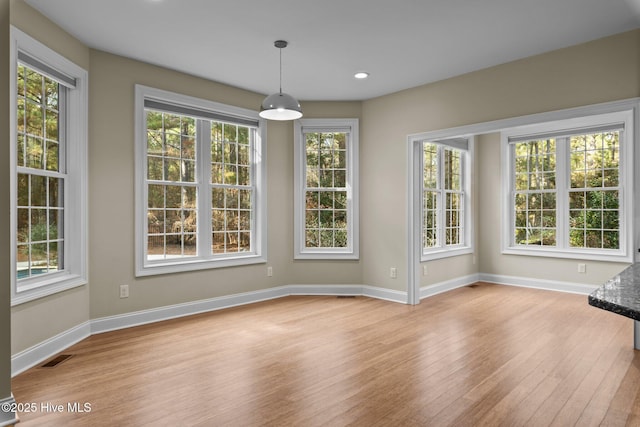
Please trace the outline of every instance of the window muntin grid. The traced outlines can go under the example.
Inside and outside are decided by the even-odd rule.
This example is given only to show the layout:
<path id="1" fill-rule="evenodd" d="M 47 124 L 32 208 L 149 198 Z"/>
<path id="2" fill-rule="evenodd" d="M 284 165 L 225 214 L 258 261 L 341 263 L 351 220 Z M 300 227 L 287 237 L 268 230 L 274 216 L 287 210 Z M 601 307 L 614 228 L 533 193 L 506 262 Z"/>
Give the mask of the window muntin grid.
<path id="1" fill-rule="evenodd" d="M 444 180 L 444 193 L 446 198 L 445 207 L 445 244 L 449 246 L 458 245 L 463 243 L 463 211 L 464 193 L 462 187 L 462 166 L 461 151 L 452 149 L 444 148 L 444 168 L 443 172 Z"/>
<path id="2" fill-rule="evenodd" d="M 253 130 L 249 127 L 240 125 L 218 122 L 211 122 L 211 167 L 212 221 L 212 254 L 250 252 L 252 247 L 252 238 L 253 222 L 252 218 L 254 194 L 252 163 L 252 148 Z"/>
<path id="3" fill-rule="evenodd" d="M 196 169 L 196 120 L 191 117 L 151 110 L 146 112 L 147 162 L 147 259 L 152 260 L 189 257 L 197 257 L 198 227 L 197 217 L 198 213 L 197 205 L 198 199 Z"/>
<path id="4" fill-rule="evenodd" d="M 464 215 L 465 215 L 464 206 L 465 195 L 463 169 L 463 151 L 432 142 L 423 142 L 422 153 L 423 160 L 422 169 L 422 225 L 422 245 L 423 251 L 437 248 L 461 246 L 465 244 Z"/>
<path id="5" fill-rule="evenodd" d="M 569 143 L 571 171 L 569 194 L 569 243 L 571 247 L 606 249 L 620 249 L 620 212 L 619 193 L 620 131 L 611 131 L 571 136 Z"/>
<path id="6" fill-rule="evenodd" d="M 203 119 L 162 111 L 145 109 L 147 144 L 147 207 L 146 260 L 157 261 L 180 258 L 214 258 L 230 254 L 251 253 L 253 249 L 255 184 L 253 171 L 255 128 L 226 122 Z M 209 164 L 202 166 L 198 154 L 201 150 Z M 210 206 L 205 205 L 210 198 Z"/>
<path id="7" fill-rule="evenodd" d="M 513 197 L 515 217 L 514 237 L 516 245 L 556 246 L 556 140 L 552 138 L 548 139 L 519 142 L 514 145 L 515 189 Z"/>
<path id="8" fill-rule="evenodd" d="M 304 242 L 305 248 L 345 248 L 349 246 L 348 196 L 347 176 L 348 152 L 347 147 L 349 136 L 349 132 L 304 132 L 305 148 L 305 215 Z"/>
<path id="9" fill-rule="evenodd" d="M 66 88 L 49 78 L 25 65 L 18 64 L 16 72 L 17 79 L 16 90 L 16 169 L 17 173 L 16 270 L 16 277 L 18 281 L 64 270 L 64 243 L 65 239 L 64 222 L 64 192 L 67 178 L 64 157 L 65 152 L 64 117 L 64 107 Z"/>
<path id="10" fill-rule="evenodd" d="M 423 240 L 423 248 L 430 248 L 439 246 L 438 235 L 438 224 L 439 196 L 438 186 L 439 180 L 438 153 L 438 145 L 430 143 L 424 143 L 423 146 Z"/>
<path id="11" fill-rule="evenodd" d="M 577 132 L 572 135 L 513 143 L 514 175 L 513 190 L 514 228 L 514 244 L 520 246 L 541 246 L 604 250 L 619 250 L 621 235 L 620 219 L 621 215 L 620 197 L 620 140 L 622 132 L 616 128 L 595 132 Z M 566 159 L 566 179 L 558 180 L 557 158 L 560 151 Z"/>

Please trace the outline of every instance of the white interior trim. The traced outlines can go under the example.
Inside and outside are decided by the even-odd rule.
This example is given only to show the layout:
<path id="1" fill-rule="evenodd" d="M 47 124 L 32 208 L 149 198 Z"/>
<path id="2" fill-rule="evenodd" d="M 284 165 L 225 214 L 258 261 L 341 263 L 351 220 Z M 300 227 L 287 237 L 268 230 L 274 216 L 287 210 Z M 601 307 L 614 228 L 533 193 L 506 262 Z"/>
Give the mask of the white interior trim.
<path id="1" fill-rule="evenodd" d="M 464 276 L 435 284 L 431 285 L 427 285 L 420 288 L 420 299 L 426 298 L 442 293 L 462 287 L 464 287 L 480 281 L 480 274 L 472 274 L 470 275 Z"/>
<path id="2" fill-rule="evenodd" d="M 538 289 L 585 295 L 588 295 L 598 288 L 600 285 L 594 285 L 571 282 L 557 281 L 541 279 L 533 279 L 529 278 L 494 274 L 479 273 L 479 281 L 503 285 Z"/>

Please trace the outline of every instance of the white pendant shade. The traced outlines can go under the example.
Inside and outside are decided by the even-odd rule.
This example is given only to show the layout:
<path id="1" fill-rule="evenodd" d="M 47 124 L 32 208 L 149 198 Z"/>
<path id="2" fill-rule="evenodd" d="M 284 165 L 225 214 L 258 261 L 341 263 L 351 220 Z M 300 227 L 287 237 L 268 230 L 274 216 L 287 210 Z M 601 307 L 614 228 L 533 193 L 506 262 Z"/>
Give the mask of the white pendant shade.
<path id="1" fill-rule="evenodd" d="M 294 98 L 292 96 L 285 93 L 276 93 L 266 97 L 262 103 L 259 115 L 264 118 L 271 120 L 295 120 L 303 116 L 299 102 Z"/>

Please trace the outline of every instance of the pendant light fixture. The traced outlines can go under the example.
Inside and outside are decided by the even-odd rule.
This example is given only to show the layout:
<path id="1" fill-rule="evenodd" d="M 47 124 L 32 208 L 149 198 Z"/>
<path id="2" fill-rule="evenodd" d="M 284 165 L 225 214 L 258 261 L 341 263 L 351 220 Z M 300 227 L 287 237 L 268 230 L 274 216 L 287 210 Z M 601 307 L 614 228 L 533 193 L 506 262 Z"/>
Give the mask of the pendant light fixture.
<path id="1" fill-rule="evenodd" d="M 282 49 L 288 46 L 288 42 L 283 40 L 278 40 L 274 42 L 274 46 L 280 50 L 280 92 L 267 96 L 262 103 L 259 115 L 264 118 L 271 120 L 280 120 L 278 121 L 294 120 L 303 116 L 299 102 L 292 96 L 282 92 Z"/>

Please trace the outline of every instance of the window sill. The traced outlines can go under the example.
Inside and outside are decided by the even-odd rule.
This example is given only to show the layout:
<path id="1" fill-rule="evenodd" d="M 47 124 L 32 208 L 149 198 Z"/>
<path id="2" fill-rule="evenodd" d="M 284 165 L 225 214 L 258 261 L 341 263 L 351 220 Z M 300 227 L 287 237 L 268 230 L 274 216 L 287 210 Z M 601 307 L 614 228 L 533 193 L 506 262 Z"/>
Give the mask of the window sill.
<path id="1" fill-rule="evenodd" d="M 502 250 L 502 254 L 508 255 L 531 256 L 558 258 L 566 259 L 589 260 L 610 262 L 633 263 L 633 254 L 629 253 L 608 251 L 578 250 L 580 249 L 566 250 L 547 248 L 529 248 L 509 247 Z"/>
<path id="2" fill-rule="evenodd" d="M 157 263 L 150 263 L 136 269 L 136 277 L 138 277 L 176 273 L 212 269 L 239 266 L 264 263 L 268 262 L 265 256 L 252 254 L 243 256 L 232 256 L 214 260 L 208 259 L 204 260 L 199 258 L 187 260 L 170 261 Z"/>
<path id="3" fill-rule="evenodd" d="M 76 275 L 65 274 L 67 275 L 59 275 L 40 282 L 38 286 L 32 285 L 28 287 L 23 286 L 21 291 L 19 286 L 17 287 L 18 291 L 12 296 L 11 302 L 11 306 L 16 306 L 31 301 L 59 293 L 72 288 L 83 286 L 88 282 L 86 278 Z"/>
<path id="4" fill-rule="evenodd" d="M 474 248 L 466 246 L 468 247 L 453 248 L 445 249 L 440 248 L 431 250 L 427 252 L 423 252 L 421 258 L 421 262 L 452 257 L 474 253 Z"/>
<path id="5" fill-rule="evenodd" d="M 359 254 L 352 252 L 340 252 L 332 251 L 326 250 L 328 251 L 306 251 L 295 254 L 294 259 L 301 260 L 359 260 Z"/>

